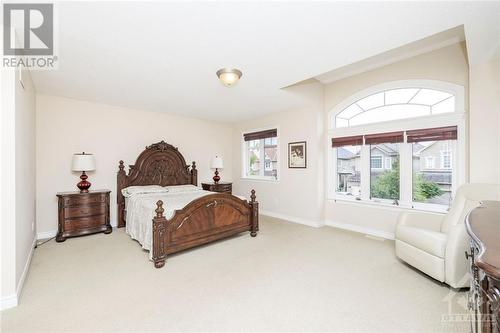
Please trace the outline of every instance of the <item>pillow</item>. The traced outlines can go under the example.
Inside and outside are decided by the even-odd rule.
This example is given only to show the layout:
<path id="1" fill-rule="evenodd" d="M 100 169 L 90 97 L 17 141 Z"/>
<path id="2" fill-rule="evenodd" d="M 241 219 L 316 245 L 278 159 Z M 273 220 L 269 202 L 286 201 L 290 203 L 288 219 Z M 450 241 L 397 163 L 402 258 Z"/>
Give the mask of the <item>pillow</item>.
<path id="1" fill-rule="evenodd" d="M 170 193 L 177 193 L 184 192 L 197 191 L 201 189 L 194 185 L 189 184 L 191 185 L 182 185 L 166 186 L 165 189 Z"/>
<path id="2" fill-rule="evenodd" d="M 123 189 L 122 190 L 122 194 L 126 197 L 130 197 L 131 195 L 138 194 L 155 193 L 164 192 L 168 192 L 170 191 L 166 188 L 158 185 L 150 185 L 146 186 L 130 186 Z"/>

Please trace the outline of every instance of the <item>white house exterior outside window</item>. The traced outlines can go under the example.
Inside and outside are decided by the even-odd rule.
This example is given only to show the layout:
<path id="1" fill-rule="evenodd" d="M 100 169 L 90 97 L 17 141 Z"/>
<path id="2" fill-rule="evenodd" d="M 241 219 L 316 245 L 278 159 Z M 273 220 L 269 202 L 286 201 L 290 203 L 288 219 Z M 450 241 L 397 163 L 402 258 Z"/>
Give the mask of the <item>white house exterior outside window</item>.
<path id="1" fill-rule="evenodd" d="M 465 125 L 464 90 L 462 86 L 431 80 L 405 80 L 389 82 L 366 89 L 350 97 L 338 105 L 329 113 L 328 176 L 327 198 L 331 200 L 343 200 L 369 204 L 388 205 L 435 211 L 443 211 L 447 209 L 453 197 L 456 188 L 465 182 Z"/>

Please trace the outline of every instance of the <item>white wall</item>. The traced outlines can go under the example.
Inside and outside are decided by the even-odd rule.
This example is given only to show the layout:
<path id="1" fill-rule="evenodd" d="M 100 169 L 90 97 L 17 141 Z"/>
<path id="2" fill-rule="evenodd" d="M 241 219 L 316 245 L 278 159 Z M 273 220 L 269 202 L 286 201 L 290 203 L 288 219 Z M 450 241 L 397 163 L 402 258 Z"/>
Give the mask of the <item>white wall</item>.
<path id="1" fill-rule="evenodd" d="M 20 84 L 20 72 L 16 70 L 1 70 L 1 89 L 1 162 L 1 195 L 0 199 L 1 209 L 2 253 L 2 273 L 1 308 L 16 306 L 29 267 L 35 239 L 35 140 L 35 92 L 29 72 L 23 70 L 22 76 L 24 88 Z"/>
<path id="2" fill-rule="evenodd" d="M 483 64 L 470 67 L 470 178 L 471 182 L 481 182 L 496 183 L 500 184 L 500 68 L 500 58 Z"/>
<path id="3" fill-rule="evenodd" d="M 294 221 L 312 225 L 322 225 L 323 217 L 324 186 L 323 175 L 324 130 L 323 121 L 323 86 L 315 81 L 311 81 L 285 89 L 289 94 L 298 94 L 307 101 L 302 108 L 272 114 L 235 124 L 232 138 L 234 155 L 233 161 L 234 165 L 233 173 L 234 177 L 234 194 L 248 196 L 251 189 L 255 189 L 261 212 L 285 218 Z M 242 132 L 265 128 L 276 127 L 278 128 L 279 153 L 279 182 L 242 179 Z M 288 169 L 288 142 L 307 141 L 307 169 Z"/>
<path id="4" fill-rule="evenodd" d="M 15 126 L 15 162 L 16 166 L 15 177 L 16 189 L 15 193 L 16 221 L 16 281 L 20 280 L 23 273 L 34 244 L 36 211 L 35 202 L 36 167 L 35 152 L 35 90 L 30 76 L 29 71 L 22 71 L 22 86 L 19 82 L 19 71 L 16 72 L 16 96 L 15 101 L 16 105 Z"/>
<path id="5" fill-rule="evenodd" d="M 83 151 L 95 154 L 96 162 L 96 171 L 87 173 L 92 184 L 91 189 L 111 189 L 111 224 L 116 225 L 116 174 L 118 170 L 118 160 L 123 159 L 126 165 L 134 164 L 138 156 L 147 145 L 163 140 L 177 147 L 189 164 L 194 160 L 197 164 L 199 186 L 203 180 L 210 180 L 214 173 L 209 168 L 210 159 L 217 154 L 223 158 L 225 167 L 221 174 L 224 180 L 232 180 L 232 125 L 206 121 L 156 112 L 150 112 L 39 94 L 36 101 L 37 115 L 36 119 L 37 179 L 36 205 L 37 209 L 37 230 L 40 235 L 46 236 L 53 235 L 57 228 L 57 204 L 56 193 L 62 191 L 75 191 L 80 174 L 71 172 L 71 160 L 74 153 Z"/>
<path id="6" fill-rule="evenodd" d="M 0 180 L 0 209 L 1 219 L 0 223 L 1 231 L 1 292 L 2 308 L 17 305 L 16 292 L 15 269 L 16 265 L 15 258 L 15 196 L 12 194 L 15 193 L 15 151 L 15 74 L 14 70 L 1 70 L 1 109 L 0 113 L 1 127 L 0 135 L 1 141 L 1 146 L 0 157 L 1 161 Z"/>
<path id="7" fill-rule="evenodd" d="M 338 104 L 357 92 L 378 84 L 390 81 L 414 79 L 426 79 L 444 81 L 464 86 L 466 91 L 465 102 L 466 113 L 468 108 L 468 68 L 465 44 L 459 43 L 417 56 L 334 82 L 325 86 L 325 126 L 328 126 L 329 112 Z M 376 207 L 357 203 L 346 203 L 339 201 L 327 200 L 325 204 L 325 217 L 327 223 L 348 224 L 352 225 L 353 229 L 364 230 L 373 230 L 382 235 L 393 235 L 398 216 L 401 210 L 397 208 Z"/>

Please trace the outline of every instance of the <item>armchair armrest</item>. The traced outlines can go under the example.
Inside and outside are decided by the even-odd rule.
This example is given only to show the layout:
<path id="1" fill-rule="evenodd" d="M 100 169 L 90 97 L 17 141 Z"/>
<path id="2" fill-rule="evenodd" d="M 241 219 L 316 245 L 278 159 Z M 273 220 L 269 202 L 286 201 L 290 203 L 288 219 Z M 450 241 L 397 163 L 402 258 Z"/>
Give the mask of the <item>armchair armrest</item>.
<path id="1" fill-rule="evenodd" d="M 448 231 L 445 258 L 445 271 L 446 281 L 452 288 L 461 288 L 469 286 L 470 275 L 469 272 L 469 263 L 465 256 L 465 252 L 470 249 L 465 223 L 460 223 L 454 226 Z"/>
<path id="2" fill-rule="evenodd" d="M 399 215 L 397 224 L 396 228 L 400 226 L 409 226 L 414 227 L 436 231 L 440 231 L 442 223 L 444 216 L 440 214 L 420 212 L 406 211 L 408 212 L 403 212 Z"/>

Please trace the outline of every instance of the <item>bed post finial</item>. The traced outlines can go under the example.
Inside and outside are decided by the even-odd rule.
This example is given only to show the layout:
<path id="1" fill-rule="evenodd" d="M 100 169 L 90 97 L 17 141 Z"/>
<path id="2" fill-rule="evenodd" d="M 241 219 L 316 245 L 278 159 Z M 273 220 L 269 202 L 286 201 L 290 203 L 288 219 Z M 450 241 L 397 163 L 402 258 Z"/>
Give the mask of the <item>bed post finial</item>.
<path id="1" fill-rule="evenodd" d="M 255 191 L 253 188 L 251 191 L 251 197 L 250 195 L 251 201 L 251 202 L 255 202 L 256 197 L 255 192 Z"/>
<path id="2" fill-rule="evenodd" d="M 156 213 L 156 217 L 160 218 L 164 217 L 163 214 L 164 210 L 163 206 L 163 202 L 164 201 L 160 200 L 156 203 L 157 205 L 157 207 L 155 211 Z"/>
<path id="3" fill-rule="evenodd" d="M 124 171 L 124 167 L 125 168 L 123 160 L 120 160 L 119 163 L 119 171 Z"/>
<path id="4" fill-rule="evenodd" d="M 192 161 L 191 172 L 191 184 L 197 186 L 197 175 L 196 162 L 194 161 Z"/>

